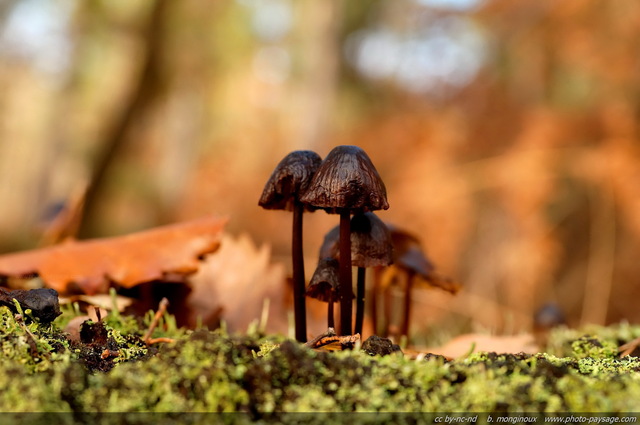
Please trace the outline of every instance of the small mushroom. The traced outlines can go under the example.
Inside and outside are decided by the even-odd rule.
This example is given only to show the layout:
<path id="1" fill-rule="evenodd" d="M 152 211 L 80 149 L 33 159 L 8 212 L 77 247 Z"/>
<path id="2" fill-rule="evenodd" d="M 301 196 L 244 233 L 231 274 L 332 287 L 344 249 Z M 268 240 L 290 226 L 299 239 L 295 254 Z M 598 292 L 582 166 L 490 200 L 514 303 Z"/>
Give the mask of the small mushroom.
<path id="1" fill-rule="evenodd" d="M 266 184 L 259 202 L 260 206 L 267 209 L 293 210 L 292 248 L 292 263 L 293 275 L 295 331 L 296 339 L 300 342 L 306 342 L 306 319 L 304 266 L 302 230 L 303 224 L 303 212 L 305 208 L 312 211 L 314 207 L 306 206 L 300 202 L 300 196 L 306 190 L 321 162 L 321 158 L 315 152 L 305 150 L 290 152 L 276 167 Z"/>
<path id="2" fill-rule="evenodd" d="M 549 332 L 554 328 L 567 325 L 566 316 L 558 304 L 550 302 L 545 304 L 535 311 L 533 319 L 533 331 L 534 337 L 539 346 L 543 347 L 547 344 Z"/>
<path id="3" fill-rule="evenodd" d="M 328 213 L 336 213 L 340 215 L 340 291 L 341 335 L 349 335 L 352 331 L 352 282 L 350 232 L 350 215 L 355 213 L 385 209 L 389 207 L 386 197 L 386 189 L 383 182 L 369 157 L 360 147 L 346 145 L 335 147 L 323 161 L 312 179 L 308 189 L 301 197 L 302 202 L 317 208 L 323 209 Z"/>
<path id="4" fill-rule="evenodd" d="M 353 215 L 350 223 L 351 229 L 351 251 L 352 265 L 357 267 L 356 316 L 354 333 L 362 333 L 364 317 L 365 291 L 365 280 L 366 268 L 371 267 L 388 266 L 393 262 L 392 253 L 393 249 L 391 235 L 385 224 L 372 212 Z M 321 250 L 321 257 L 337 257 L 339 248 L 338 237 L 338 228 L 333 228 L 325 237 Z"/>
<path id="5" fill-rule="evenodd" d="M 453 294 L 457 293 L 459 289 L 459 285 L 447 277 L 443 276 L 437 272 L 435 267 L 431 261 L 425 254 L 417 237 L 406 231 L 391 225 L 387 224 L 393 243 L 394 251 L 394 266 L 403 271 L 406 275 L 406 286 L 404 296 L 404 303 L 403 316 L 401 328 L 401 335 L 409 336 L 409 328 L 411 309 L 411 294 L 415 281 L 424 282 L 430 287 L 437 287 Z"/>
<path id="6" fill-rule="evenodd" d="M 334 302 L 339 301 L 339 280 L 338 276 L 339 272 L 339 261 L 333 258 L 322 258 L 319 262 L 317 267 L 311 279 L 306 291 L 306 296 L 328 303 L 328 328 L 335 328 L 333 306 Z"/>
<path id="7" fill-rule="evenodd" d="M 547 331 L 555 327 L 566 325 L 566 319 L 564 313 L 556 303 L 546 303 L 534 313 L 534 330 Z"/>

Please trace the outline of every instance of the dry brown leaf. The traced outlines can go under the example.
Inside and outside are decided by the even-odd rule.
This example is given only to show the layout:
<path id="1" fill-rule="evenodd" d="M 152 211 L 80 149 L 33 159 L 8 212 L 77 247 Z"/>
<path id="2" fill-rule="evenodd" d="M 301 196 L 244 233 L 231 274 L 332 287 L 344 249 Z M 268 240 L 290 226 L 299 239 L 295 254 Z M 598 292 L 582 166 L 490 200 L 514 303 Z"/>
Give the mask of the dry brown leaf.
<path id="1" fill-rule="evenodd" d="M 206 326 L 215 326 L 217 320 L 224 320 L 229 331 L 234 332 L 245 332 L 252 322 L 260 321 L 263 313 L 267 315 L 266 332 L 288 334 L 288 315 L 292 310 L 291 292 L 286 288 L 285 271 L 283 264 L 271 263 L 271 251 L 268 245 L 256 246 L 248 235 L 233 236 L 229 235 L 221 235 L 221 249 L 215 255 L 206 259 L 196 274 L 190 277 L 190 284 L 193 290 L 189 295 L 187 303 L 192 316 L 192 326 L 201 320 Z"/>
<path id="2" fill-rule="evenodd" d="M 17 277 L 38 274 L 46 286 L 54 289 L 61 293 L 67 292 L 73 284 L 83 292 L 90 295 L 106 292 L 111 282 L 127 288 L 143 283 L 162 279 L 167 276 L 186 276 L 198 270 L 202 256 L 216 251 L 220 243 L 221 232 L 227 220 L 219 217 L 205 217 L 200 219 L 160 227 L 123 236 L 83 241 L 71 241 L 50 247 L 0 256 L 0 276 Z"/>

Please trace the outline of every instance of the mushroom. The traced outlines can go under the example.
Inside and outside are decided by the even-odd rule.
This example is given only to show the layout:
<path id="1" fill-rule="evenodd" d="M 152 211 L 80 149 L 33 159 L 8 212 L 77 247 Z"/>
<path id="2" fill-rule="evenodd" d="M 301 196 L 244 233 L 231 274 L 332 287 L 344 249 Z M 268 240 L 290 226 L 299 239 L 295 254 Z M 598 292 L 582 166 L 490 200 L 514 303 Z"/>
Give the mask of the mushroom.
<path id="1" fill-rule="evenodd" d="M 295 331 L 296 341 L 306 342 L 305 276 L 304 271 L 303 242 L 302 236 L 303 212 L 305 208 L 311 211 L 315 209 L 311 206 L 306 206 L 300 202 L 300 196 L 308 187 L 312 177 L 317 170 L 322 160 L 319 155 L 314 152 L 306 150 L 292 152 L 285 156 L 276 167 L 266 184 L 259 202 L 260 206 L 267 209 L 293 210 L 292 248 L 292 258 L 294 305 Z"/>
<path id="2" fill-rule="evenodd" d="M 406 273 L 406 286 L 404 296 L 404 305 L 402 323 L 400 333 L 408 337 L 411 309 L 411 293 L 417 276 L 430 287 L 437 287 L 453 294 L 459 290 L 459 285 L 447 277 L 443 276 L 437 272 L 435 267 L 432 262 L 428 259 L 422 249 L 419 239 L 415 236 L 404 230 L 398 228 L 392 225 L 386 224 L 391 234 L 394 251 L 394 266 L 402 270 Z"/>
<path id="3" fill-rule="evenodd" d="M 345 145 L 335 147 L 324 160 L 313 177 L 308 189 L 301 197 L 302 202 L 317 208 L 323 209 L 328 213 L 336 213 L 340 215 L 340 274 L 340 296 L 341 334 L 346 335 L 352 334 L 352 281 L 350 231 L 350 215 L 355 213 L 385 209 L 389 207 L 386 197 L 386 190 L 381 178 L 367 154 L 360 147 Z"/>
<path id="4" fill-rule="evenodd" d="M 354 333 L 362 333 L 364 314 L 365 288 L 365 276 L 367 267 L 389 266 L 393 261 L 392 256 L 392 241 L 390 233 L 385 224 L 372 212 L 353 215 L 350 223 L 351 231 L 351 248 L 352 266 L 357 266 L 356 316 Z M 337 257 L 339 253 L 338 230 L 337 226 L 326 235 L 321 250 L 321 257 Z"/>
<path id="5" fill-rule="evenodd" d="M 543 305 L 537 310 L 535 312 L 533 318 L 533 334 L 536 341 L 541 348 L 547 345 L 549 332 L 554 328 L 561 326 L 565 326 L 567 323 L 566 318 L 564 313 L 558 304 L 550 302 Z"/>
<path id="6" fill-rule="evenodd" d="M 339 271 L 339 261 L 333 258 L 322 258 L 319 262 L 317 267 L 311 279 L 306 291 L 306 296 L 328 303 L 328 321 L 327 319 L 328 328 L 335 328 L 334 321 L 333 303 L 339 299 L 339 281 L 338 277 Z"/>

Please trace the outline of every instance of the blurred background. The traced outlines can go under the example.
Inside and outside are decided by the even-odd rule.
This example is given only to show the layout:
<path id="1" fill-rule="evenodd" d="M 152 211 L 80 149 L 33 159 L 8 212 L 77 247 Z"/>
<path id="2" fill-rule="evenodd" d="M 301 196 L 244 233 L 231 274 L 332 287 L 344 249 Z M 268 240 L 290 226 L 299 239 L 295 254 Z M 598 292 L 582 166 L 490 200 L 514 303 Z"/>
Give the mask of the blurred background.
<path id="1" fill-rule="evenodd" d="M 270 261 L 289 269 L 290 213 L 261 210 L 256 204 L 270 173 L 283 156 L 295 149 L 312 149 L 323 157 L 337 144 L 355 144 L 366 150 L 386 183 L 391 208 L 378 216 L 417 235 L 439 271 L 463 284 L 456 297 L 437 290 L 420 290 L 415 294 L 413 331 L 420 340 L 443 329 L 465 331 L 479 328 L 507 334 L 531 328 L 534 313 L 549 302 L 560 307 L 571 325 L 640 321 L 640 260 L 640 168 L 638 120 L 640 116 L 640 3 L 634 0 L 530 0 L 514 2 L 506 0 L 264 0 L 156 1 L 0 0 L 0 251 L 8 252 L 40 246 L 46 221 L 88 192 L 77 231 L 80 238 L 117 235 L 213 213 L 230 217 L 226 232 L 270 249 Z M 307 275 L 313 271 L 322 236 L 339 222 L 336 216 L 319 212 L 305 215 Z"/>

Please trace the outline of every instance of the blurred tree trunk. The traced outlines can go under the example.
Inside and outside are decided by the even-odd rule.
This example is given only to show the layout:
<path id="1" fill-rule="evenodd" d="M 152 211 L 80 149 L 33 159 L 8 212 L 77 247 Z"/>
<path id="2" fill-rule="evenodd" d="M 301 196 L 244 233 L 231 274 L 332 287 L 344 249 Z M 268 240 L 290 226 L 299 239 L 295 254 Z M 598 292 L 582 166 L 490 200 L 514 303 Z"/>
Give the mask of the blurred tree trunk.
<path id="1" fill-rule="evenodd" d="M 93 173 L 86 192 L 81 223 L 78 238 L 86 238 L 92 235 L 98 218 L 99 201 L 107 181 L 109 168 L 127 141 L 131 130 L 137 121 L 141 119 L 162 95 L 165 88 L 165 76 L 163 72 L 165 62 L 164 53 L 167 35 L 167 23 L 171 3 L 167 0 L 156 0 L 150 12 L 148 24 L 143 34 L 146 57 L 136 84 L 132 90 L 130 99 L 122 108 L 120 114 L 113 118 L 113 122 L 105 133 L 104 139 L 100 143 L 102 150 L 93 168 Z"/>

